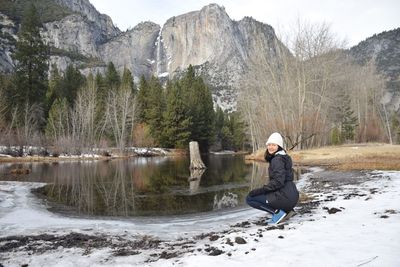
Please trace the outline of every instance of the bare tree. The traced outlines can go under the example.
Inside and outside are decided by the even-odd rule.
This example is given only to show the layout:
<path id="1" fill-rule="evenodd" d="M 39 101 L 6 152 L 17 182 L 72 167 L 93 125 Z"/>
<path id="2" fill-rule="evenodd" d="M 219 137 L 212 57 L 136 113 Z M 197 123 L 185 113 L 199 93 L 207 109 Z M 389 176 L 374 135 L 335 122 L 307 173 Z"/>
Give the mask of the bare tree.
<path id="1" fill-rule="evenodd" d="M 79 91 L 73 108 L 70 112 L 71 133 L 71 137 L 81 149 L 85 148 L 93 147 L 96 142 L 97 133 L 100 127 L 96 123 L 96 99 L 97 87 L 96 83 L 94 79 L 89 77 L 87 80 L 87 85 L 81 88 Z"/>
<path id="2" fill-rule="evenodd" d="M 358 109 L 364 109 L 363 114 L 371 109 L 371 96 L 377 104 L 376 88 L 380 88 L 376 75 L 371 71 L 363 75 L 362 67 L 354 65 L 342 50 L 346 42 L 339 41 L 331 31 L 328 24 L 311 24 L 298 21 L 296 27 L 286 40 L 286 47 L 282 45 L 278 39 L 274 39 L 274 55 L 260 55 L 249 59 L 256 68 L 249 71 L 247 77 L 242 81 L 243 93 L 239 97 L 239 105 L 247 120 L 253 147 L 264 143 L 267 135 L 274 131 L 278 131 L 282 133 L 290 147 L 306 148 L 308 147 L 324 145 L 330 142 L 330 133 L 336 122 L 332 112 L 338 101 L 337 90 L 345 90 L 351 93 L 351 104 L 361 104 L 355 92 L 356 84 L 355 79 L 362 76 L 369 85 L 364 94 L 369 95 L 369 100 L 362 103 Z"/>
<path id="3" fill-rule="evenodd" d="M 129 86 L 122 84 L 118 90 L 111 90 L 108 95 L 105 116 L 105 120 L 107 127 L 110 131 L 114 139 L 117 146 L 122 153 L 126 145 L 129 134 L 132 132 L 134 121 L 135 114 L 136 104 L 131 88 Z"/>

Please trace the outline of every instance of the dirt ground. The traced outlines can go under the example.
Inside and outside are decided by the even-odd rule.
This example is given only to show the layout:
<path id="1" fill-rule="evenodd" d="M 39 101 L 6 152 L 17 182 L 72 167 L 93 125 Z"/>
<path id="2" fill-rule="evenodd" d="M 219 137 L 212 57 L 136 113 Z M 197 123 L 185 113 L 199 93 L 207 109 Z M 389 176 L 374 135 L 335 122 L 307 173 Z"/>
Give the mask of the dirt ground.
<path id="1" fill-rule="evenodd" d="M 309 166 L 322 166 L 326 168 L 340 170 L 400 170 L 400 145 L 378 144 L 375 143 L 371 144 L 356 144 L 337 146 L 331 146 L 307 150 L 291 151 L 289 153 L 293 160 L 294 165 Z M 250 155 L 245 158 L 247 159 L 252 160 L 259 160 L 264 161 L 263 157 L 265 150 L 260 150 L 255 154 Z"/>

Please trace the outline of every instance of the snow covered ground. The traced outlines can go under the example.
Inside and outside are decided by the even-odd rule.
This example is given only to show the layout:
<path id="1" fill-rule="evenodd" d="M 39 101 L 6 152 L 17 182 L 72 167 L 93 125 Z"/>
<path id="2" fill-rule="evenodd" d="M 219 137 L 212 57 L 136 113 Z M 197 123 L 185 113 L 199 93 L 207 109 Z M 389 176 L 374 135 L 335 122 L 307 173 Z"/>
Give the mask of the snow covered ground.
<path id="1" fill-rule="evenodd" d="M 188 216 L 152 218 L 118 219 L 94 218 L 75 218 L 54 214 L 46 210 L 46 205 L 37 199 L 30 193 L 30 189 L 43 185 L 36 183 L 0 182 L 0 263 L 4 266 L 20 266 L 24 264 L 31 266 L 161 266 L 262 266 L 400 266 L 400 258 L 397 254 L 400 250 L 400 172 L 358 172 L 340 173 L 315 169 L 313 173 L 307 173 L 298 185 L 308 196 L 296 209 L 298 214 L 279 227 L 264 225 L 265 215 L 261 211 L 245 208 L 216 213 L 207 213 Z"/>

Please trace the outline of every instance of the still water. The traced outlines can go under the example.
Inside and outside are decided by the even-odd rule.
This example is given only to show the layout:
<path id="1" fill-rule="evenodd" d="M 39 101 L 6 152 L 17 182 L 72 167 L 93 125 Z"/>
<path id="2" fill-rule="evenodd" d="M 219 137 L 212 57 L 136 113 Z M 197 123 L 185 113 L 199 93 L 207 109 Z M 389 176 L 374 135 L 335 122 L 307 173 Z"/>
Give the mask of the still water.
<path id="1" fill-rule="evenodd" d="M 38 189 L 34 193 L 45 201 L 50 210 L 71 215 L 122 216 L 148 216 L 171 215 L 224 210 L 245 206 L 245 198 L 250 189 L 263 184 L 266 178 L 267 165 L 263 163 L 250 163 L 246 164 L 243 156 L 223 155 L 208 155 L 202 158 L 207 168 L 204 172 L 190 173 L 189 168 L 189 159 L 185 157 L 165 157 L 118 159 L 105 161 L 89 161 L 46 163 L 0 164 L 0 180 L 11 180 L 47 183 L 44 187 Z M 17 168 L 25 168 L 30 169 L 31 173 L 22 175 L 11 174 L 11 170 Z"/>

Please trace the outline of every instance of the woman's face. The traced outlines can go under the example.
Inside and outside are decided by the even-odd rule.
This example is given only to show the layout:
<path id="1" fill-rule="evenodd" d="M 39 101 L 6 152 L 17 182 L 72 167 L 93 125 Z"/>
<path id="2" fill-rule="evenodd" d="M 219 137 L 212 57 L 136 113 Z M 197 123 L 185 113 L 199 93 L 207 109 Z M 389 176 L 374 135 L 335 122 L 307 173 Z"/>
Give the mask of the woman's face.
<path id="1" fill-rule="evenodd" d="M 278 149 L 278 145 L 274 144 L 271 144 L 271 143 L 267 145 L 267 147 L 269 154 L 274 154 Z"/>

